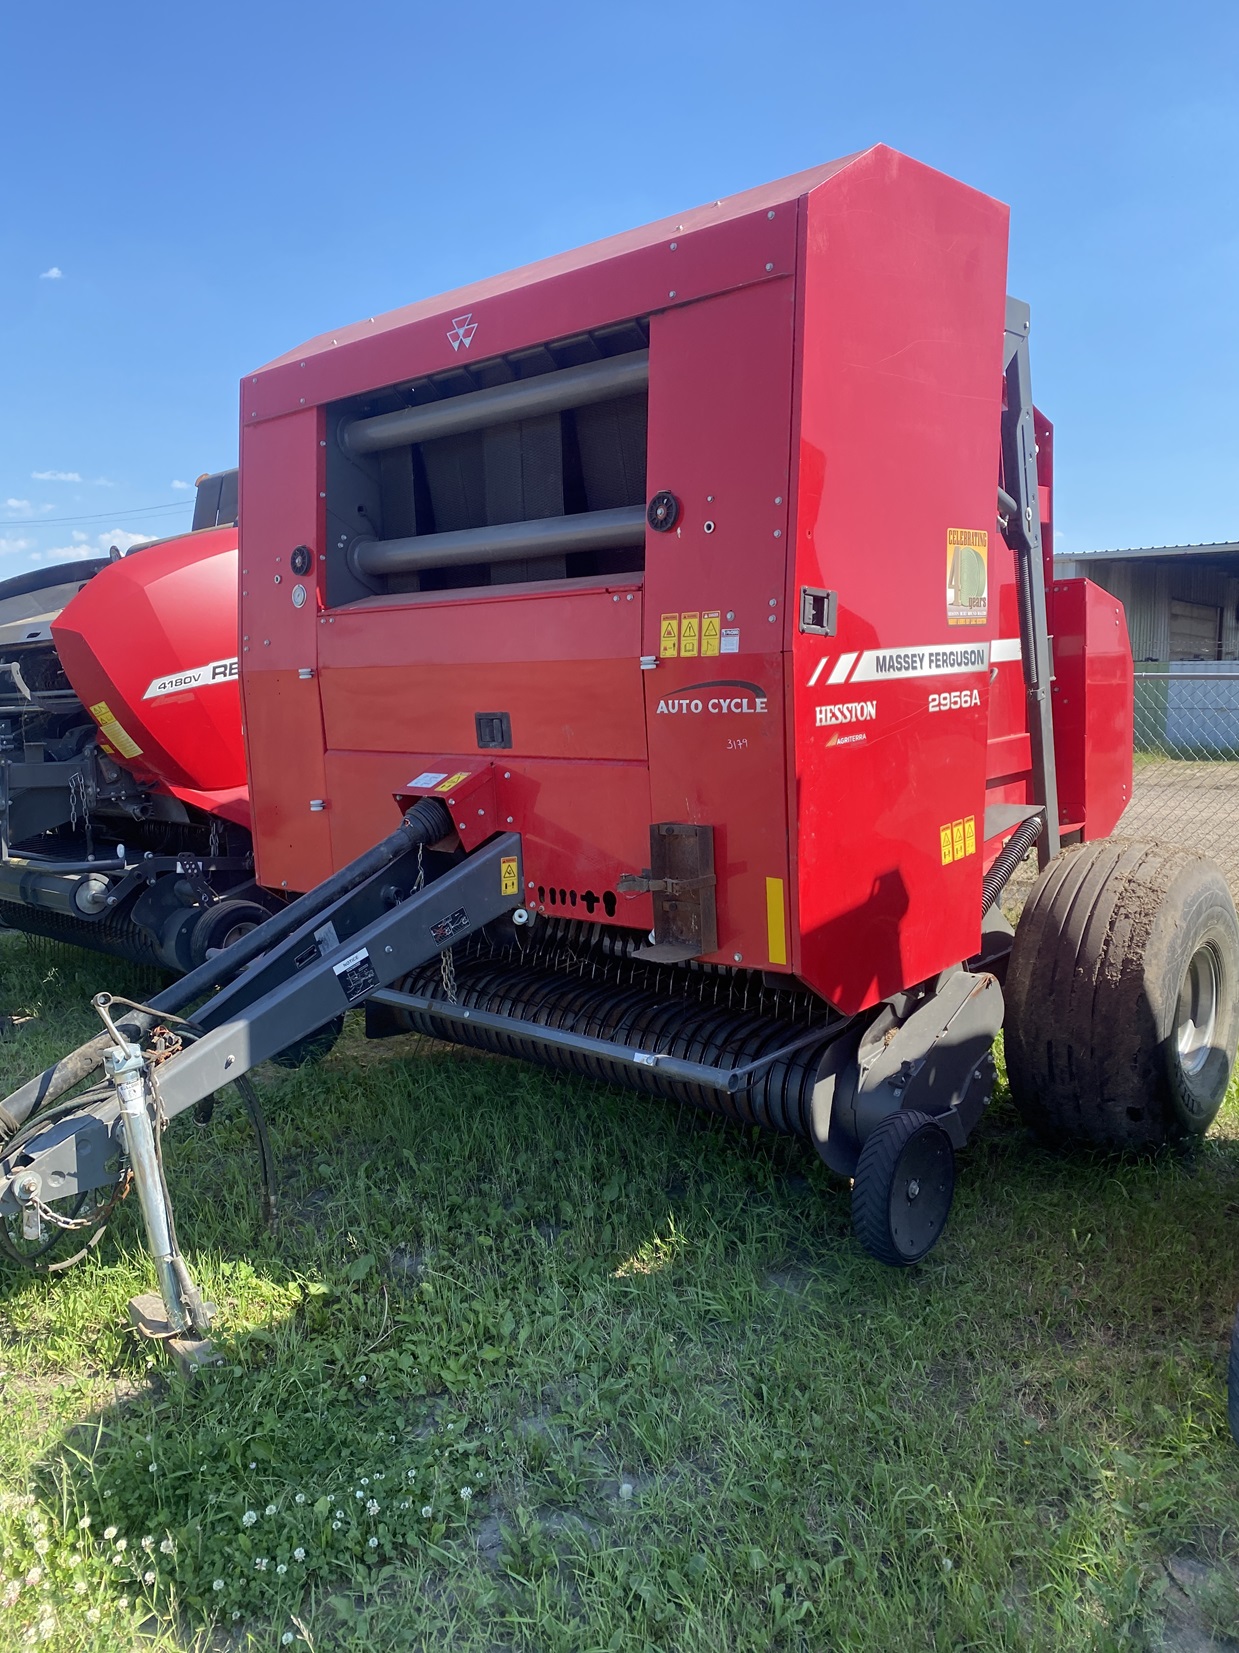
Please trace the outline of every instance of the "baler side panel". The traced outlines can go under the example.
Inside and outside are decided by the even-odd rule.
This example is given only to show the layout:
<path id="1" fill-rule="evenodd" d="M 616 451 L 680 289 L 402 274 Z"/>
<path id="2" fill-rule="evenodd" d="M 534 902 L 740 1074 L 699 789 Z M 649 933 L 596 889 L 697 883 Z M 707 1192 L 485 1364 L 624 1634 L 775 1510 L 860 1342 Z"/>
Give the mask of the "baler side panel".
<path id="1" fill-rule="evenodd" d="M 876 150 L 813 192 L 807 199 L 802 259 L 803 305 L 794 585 L 838 592 L 837 636 L 793 633 L 796 765 L 802 977 L 841 1009 L 853 1013 L 974 953 L 979 941 L 991 640 L 1001 633 L 995 611 L 980 606 L 967 624 L 950 623 L 946 593 L 952 528 L 993 539 L 1005 306 L 1006 208 L 892 152 Z"/>
<path id="2" fill-rule="evenodd" d="M 298 674 L 317 670 L 320 618 L 317 579 L 321 573 L 322 473 L 320 410 L 308 407 L 302 412 L 241 428 L 241 681 L 258 881 L 277 890 L 308 891 L 333 871 L 327 810 L 311 811 L 311 800 L 327 801 L 322 721 L 316 677 Z M 298 545 L 309 547 L 315 561 L 312 571 L 301 583 L 290 573 L 289 556 Z M 295 606 L 293 594 L 299 582 L 307 594 L 303 607 Z M 372 840 L 380 836 L 384 825 L 376 822 Z"/>
<path id="3" fill-rule="evenodd" d="M 1079 831 L 1084 842 L 1104 837 L 1113 831 L 1131 797 L 1133 756 L 1133 663 L 1123 607 L 1111 594 L 1086 579 L 1057 580 L 1050 589 L 1055 613 L 1053 704 L 1061 815 L 1065 831 Z"/>
<path id="4" fill-rule="evenodd" d="M 783 614 L 789 490 L 789 432 L 794 334 L 794 282 L 767 281 L 654 316 L 651 323 L 647 491 L 669 490 L 681 503 L 681 518 L 671 531 L 647 533 L 643 654 L 658 663 L 644 674 L 653 820 L 713 827 L 718 916 L 718 962 L 778 970 L 791 966 L 789 864 L 783 713 Z"/>

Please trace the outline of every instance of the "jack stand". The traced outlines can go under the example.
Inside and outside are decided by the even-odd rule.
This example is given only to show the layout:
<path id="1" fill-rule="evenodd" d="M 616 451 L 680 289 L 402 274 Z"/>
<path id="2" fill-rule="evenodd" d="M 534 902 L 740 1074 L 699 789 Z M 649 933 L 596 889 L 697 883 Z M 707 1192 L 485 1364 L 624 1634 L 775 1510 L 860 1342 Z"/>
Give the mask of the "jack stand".
<path id="1" fill-rule="evenodd" d="M 145 1057 L 139 1047 L 120 1036 L 107 1012 L 108 995 L 99 994 L 94 1002 L 115 1044 L 104 1055 L 103 1067 L 117 1097 L 128 1160 L 142 1212 L 161 1297 L 145 1296 L 131 1301 L 130 1317 L 136 1327 L 148 1335 L 187 1345 L 184 1351 L 174 1348 L 175 1357 L 200 1364 L 210 1360 L 210 1346 L 203 1341 L 211 1323 L 212 1307 L 204 1304 L 177 1247 L 152 1118 L 152 1089 Z"/>

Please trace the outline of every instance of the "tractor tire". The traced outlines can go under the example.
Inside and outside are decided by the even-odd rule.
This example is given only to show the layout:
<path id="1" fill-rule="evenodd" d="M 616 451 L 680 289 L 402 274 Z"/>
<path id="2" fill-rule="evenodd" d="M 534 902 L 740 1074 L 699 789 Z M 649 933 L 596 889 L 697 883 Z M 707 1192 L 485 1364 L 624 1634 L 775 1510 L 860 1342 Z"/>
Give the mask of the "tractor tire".
<path id="1" fill-rule="evenodd" d="M 882 1120 L 865 1140 L 858 1158 L 852 1193 L 853 1233 L 870 1256 L 890 1267 L 908 1267 L 920 1261 L 940 1238 L 950 1212 L 954 1190 L 954 1154 L 950 1139 L 932 1117 L 916 1110 L 892 1113 Z"/>
<path id="2" fill-rule="evenodd" d="M 1006 976 L 1005 1052 L 1012 1095 L 1024 1119 L 1046 1143 L 1072 1142 L 1110 1149 L 1149 1149 L 1206 1133 L 1225 1096 L 1239 1038 L 1239 920 L 1225 880 L 1214 864 L 1182 848 L 1108 839 L 1064 851 L 1044 870 L 1020 917 Z"/>
<path id="3" fill-rule="evenodd" d="M 1232 1332 L 1228 1368 L 1228 1421 L 1232 1436 L 1239 1445 L 1239 1313 L 1237 1313 Z"/>

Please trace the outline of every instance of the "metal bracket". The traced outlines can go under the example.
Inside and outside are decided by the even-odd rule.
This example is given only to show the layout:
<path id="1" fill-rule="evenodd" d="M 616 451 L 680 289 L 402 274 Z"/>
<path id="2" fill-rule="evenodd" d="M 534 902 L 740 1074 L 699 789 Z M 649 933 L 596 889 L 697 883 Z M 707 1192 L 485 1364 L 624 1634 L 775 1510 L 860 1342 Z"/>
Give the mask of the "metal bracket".
<path id="1" fill-rule="evenodd" d="M 658 962 L 679 962 L 711 953 L 717 950 L 716 876 L 714 868 L 713 827 L 682 823 L 660 823 L 650 827 L 651 866 L 639 875 L 626 875 L 616 883 L 620 891 L 649 893 L 653 896 L 654 918 L 653 945 L 634 955 Z"/>

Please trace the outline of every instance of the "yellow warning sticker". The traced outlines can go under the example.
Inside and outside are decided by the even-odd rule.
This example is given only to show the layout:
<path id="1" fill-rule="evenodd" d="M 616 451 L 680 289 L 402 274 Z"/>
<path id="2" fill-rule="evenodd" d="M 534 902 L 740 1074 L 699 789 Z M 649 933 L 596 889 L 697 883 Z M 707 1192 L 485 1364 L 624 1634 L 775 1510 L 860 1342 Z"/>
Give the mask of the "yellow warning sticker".
<path id="1" fill-rule="evenodd" d="M 660 632 L 660 658 L 677 658 L 679 651 L 679 613 L 662 614 Z"/>
<path id="2" fill-rule="evenodd" d="M 501 896 L 514 896 L 518 894 L 519 885 L 518 876 L 518 864 L 517 857 L 501 857 Z"/>
<path id="3" fill-rule="evenodd" d="M 700 612 L 681 613 L 680 642 L 680 657 L 696 657 L 699 652 L 700 628 Z"/>
<path id="4" fill-rule="evenodd" d="M 434 789 L 440 793 L 448 793 L 469 777 L 469 772 L 460 772 L 449 777 Z"/>
<path id="5" fill-rule="evenodd" d="M 701 617 L 701 642 L 700 651 L 702 656 L 717 656 L 720 652 L 721 624 L 721 611 L 704 612 Z"/>
<path id="6" fill-rule="evenodd" d="M 121 756 L 131 758 L 141 755 L 142 750 L 115 718 L 106 702 L 99 702 L 89 708 L 90 714 L 97 722 L 105 742 L 110 743 Z"/>
<path id="7" fill-rule="evenodd" d="M 948 528 L 946 601 L 948 625 L 985 625 L 988 617 L 988 531 Z"/>
<path id="8" fill-rule="evenodd" d="M 942 866 L 949 865 L 977 852 L 975 816 L 970 816 L 943 825 L 940 829 L 940 849 Z"/>

